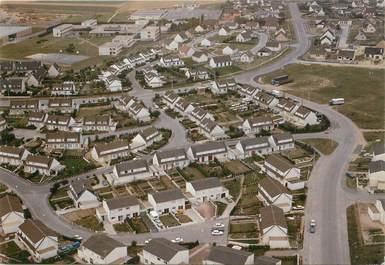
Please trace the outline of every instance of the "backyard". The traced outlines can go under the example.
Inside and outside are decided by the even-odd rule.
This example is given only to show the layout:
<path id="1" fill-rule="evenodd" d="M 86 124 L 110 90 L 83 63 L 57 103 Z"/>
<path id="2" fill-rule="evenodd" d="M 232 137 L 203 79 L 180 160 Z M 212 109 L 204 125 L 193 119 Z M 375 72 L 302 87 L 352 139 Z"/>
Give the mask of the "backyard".
<path id="1" fill-rule="evenodd" d="M 334 152 L 338 145 L 338 143 L 330 139 L 314 138 L 316 139 L 305 139 L 301 141 L 303 142 L 310 145 L 325 155 L 329 155 Z"/>
<path id="2" fill-rule="evenodd" d="M 369 129 L 384 128 L 384 95 L 383 91 L 384 75 L 382 70 L 369 69 L 350 67 L 338 67 L 314 65 L 296 64 L 287 67 L 282 70 L 270 74 L 263 77 L 264 83 L 270 83 L 271 79 L 282 74 L 287 74 L 294 81 L 279 88 L 291 94 L 324 104 L 328 103 L 331 98 L 345 98 L 345 104 L 337 107 L 336 109 L 353 120 L 359 127 Z M 367 94 L 362 92 L 367 90 Z"/>

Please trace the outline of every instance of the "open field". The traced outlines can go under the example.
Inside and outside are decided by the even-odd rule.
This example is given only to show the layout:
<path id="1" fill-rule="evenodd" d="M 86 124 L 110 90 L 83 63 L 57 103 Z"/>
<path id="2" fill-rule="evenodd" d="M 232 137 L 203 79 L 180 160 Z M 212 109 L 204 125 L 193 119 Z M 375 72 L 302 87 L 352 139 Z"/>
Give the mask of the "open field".
<path id="1" fill-rule="evenodd" d="M 385 77 L 382 70 L 377 70 L 361 68 L 345 67 L 338 67 L 315 65 L 309 65 L 295 64 L 287 67 L 280 71 L 267 75 L 263 78 L 263 82 L 270 83 L 271 78 L 283 74 L 288 74 L 290 78 L 294 80 L 294 82 L 284 85 L 279 88 L 292 94 L 314 101 L 325 104 L 332 98 L 345 98 L 345 104 L 341 106 L 336 107 L 336 109 L 354 121 L 359 127 L 371 129 L 374 128 L 384 128 L 384 90 L 383 88 Z"/>
<path id="2" fill-rule="evenodd" d="M 336 149 L 338 145 L 339 144 L 334 141 L 329 139 L 323 139 L 320 138 L 316 139 L 308 139 L 302 140 L 303 142 L 312 146 L 323 154 L 326 155 L 332 154 L 335 149 Z"/>
<path id="3" fill-rule="evenodd" d="M 349 238 L 349 242 L 351 261 L 351 265 L 362 264 L 380 264 L 383 260 L 385 248 L 384 244 L 372 245 L 363 245 L 360 231 L 360 225 L 359 220 L 357 214 L 358 210 L 356 205 L 351 205 L 347 210 L 348 234 Z"/>

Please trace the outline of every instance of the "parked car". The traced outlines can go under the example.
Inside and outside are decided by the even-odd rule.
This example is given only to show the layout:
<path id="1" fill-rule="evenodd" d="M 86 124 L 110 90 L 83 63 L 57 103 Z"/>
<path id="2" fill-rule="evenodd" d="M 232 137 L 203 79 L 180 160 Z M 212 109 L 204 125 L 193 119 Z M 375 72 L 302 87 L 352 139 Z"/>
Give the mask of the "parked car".
<path id="1" fill-rule="evenodd" d="M 225 227 L 225 225 L 221 223 L 217 223 L 213 226 L 215 227 L 219 227 L 221 228 Z"/>
<path id="2" fill-rule="evenodd" d="M 224 235 L 224 232 L 216 229 L 214 230 L 212 230 L 211 234 L 214 236 L 220 236 Z"/>
<path id="3" fill-rule="evenodd" d="M 174 243 L 179 243 L 183 242 L 183 238 L 179 237 L 178 237 L 174 240 L 171 241 Z"/>
<path id="4" fill-rule="evenodd" d="M 310 223 L 310 233 L 315 233 L 316 231 L 316 222 L 313 218 Z"/>

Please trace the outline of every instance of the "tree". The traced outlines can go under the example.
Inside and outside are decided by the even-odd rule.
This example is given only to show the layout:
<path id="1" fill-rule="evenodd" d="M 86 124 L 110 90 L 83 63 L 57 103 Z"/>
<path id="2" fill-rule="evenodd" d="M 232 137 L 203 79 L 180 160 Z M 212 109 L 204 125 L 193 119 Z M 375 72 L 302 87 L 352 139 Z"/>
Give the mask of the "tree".
<path id="1" fill-rule="evenodd" d="M 72 43 L 70 43 L 66 49 L 66 52 L 70 53 L 74 53 L 76 48 L 74 44 Z"/>

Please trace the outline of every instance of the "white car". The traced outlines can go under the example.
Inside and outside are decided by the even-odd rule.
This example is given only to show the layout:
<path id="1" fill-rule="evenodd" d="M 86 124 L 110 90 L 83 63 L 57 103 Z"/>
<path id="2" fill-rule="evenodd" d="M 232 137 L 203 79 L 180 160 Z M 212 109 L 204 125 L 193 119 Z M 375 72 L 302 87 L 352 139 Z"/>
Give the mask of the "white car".
<path id="1" fill-rule="evenodd" d="M 216 222 L 215 227 L 220 228 L 224 228 L 225 226 L 225 225 L 221 223 L 217 223 Z"/>
<path id="2" fill-rule="evenodd" d="M 179 237 L 178 237 L 174 240 L 171 241 L 174 243 L 179 243 L 183 242 L 183 238 Z"/>
<path id="3" fill-rule="evenodd" d="M 145 239 L 144 244 L 148 244 L 151 240 L 151 238 L 146 240 Z"/>
<path id="4" fill-rule="evenodd" d="M 224 235 L 224 232 L 219 230 L 214 230 L 210 233 L 214 236 L 220 236 Z"/>

